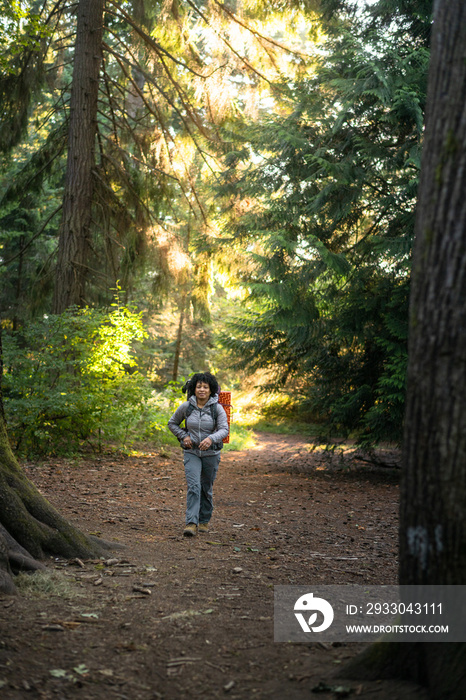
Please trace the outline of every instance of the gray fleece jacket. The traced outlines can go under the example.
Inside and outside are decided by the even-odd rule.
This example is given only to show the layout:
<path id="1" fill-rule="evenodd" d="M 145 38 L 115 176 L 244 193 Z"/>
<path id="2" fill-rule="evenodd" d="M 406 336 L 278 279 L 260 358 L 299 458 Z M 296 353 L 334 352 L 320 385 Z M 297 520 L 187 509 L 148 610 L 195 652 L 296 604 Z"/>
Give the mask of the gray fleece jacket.
<path id="1" fill-rule="evenodd" d="M 193 444 L 193 448 L 185 450 L 200 456 L 205 456 L 219 454 L 221 448 L 214 449 L 214 445 L 221 445 L 222 439 L 228 435 L 229 431 L 226 413 L 222 406 L 218 402 L 218 395 L 210 397 L 203 407 L 199 409 L 195 396 L 191 396 L 189 400 L 181 404 L 169 420 L 168 426 L 171 431 L 181 442 L 186 436 L 190 436 Z M 198 445 L 207 437 L 211 438 L 213 443 L 212 449 L 204 450 L 199 450 Z M 189 404 L 193 405 L 194 409 L 186 420 L 185 427 L 180 427 L 186 415 L 186 411 Z M 217 404 L 217 419 L 215 423 L 212 418 L 210 405 Z"/>

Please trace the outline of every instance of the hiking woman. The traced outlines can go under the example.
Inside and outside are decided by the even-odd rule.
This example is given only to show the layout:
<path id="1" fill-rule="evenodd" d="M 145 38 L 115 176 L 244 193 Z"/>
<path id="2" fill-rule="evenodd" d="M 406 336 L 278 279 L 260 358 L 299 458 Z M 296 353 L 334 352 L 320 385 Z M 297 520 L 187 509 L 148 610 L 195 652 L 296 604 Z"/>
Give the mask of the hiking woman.
<path id="1" fill-rule="evenodd" d="M 229 432 L 226 412 L 218 402 L 219 387 L 215 377 L 208 372 L 194 374 L 182 389 L 187 392 L 188 400 L 180 405 L 168 422 L 168 427 L 179 440 L 184 452 L 184 464 L 187 487 L 186 525 L 183 534 L 187 536 L 194 536 L 199 528 L 199 533 L 207 532 L 213 509 L 213 485 L 219 466 L 221 450 L 223 446 L 222 440 Z M 184 419 L 186 427 L 180 427 Z"/>

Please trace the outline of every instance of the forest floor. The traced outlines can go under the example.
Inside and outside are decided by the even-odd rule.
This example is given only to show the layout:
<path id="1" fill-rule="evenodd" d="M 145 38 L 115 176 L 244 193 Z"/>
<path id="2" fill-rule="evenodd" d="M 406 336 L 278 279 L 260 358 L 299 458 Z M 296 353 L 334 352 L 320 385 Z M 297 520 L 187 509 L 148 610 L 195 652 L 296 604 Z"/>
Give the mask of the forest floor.
<path id="1" fill-rule="evenodd" d="M 155 452 L 142 451 L 135 456 L 98 455 L 76 461 L 60 459 L 25 466 L 28 475 L 58 509 L 83 530 L 127 545 L 104 560 L 84 561 L 50 560 L 42 586 L 21 584 L 19 596 L 0 598 L 0 697 L 4 700 L 23 698 L 133 700 L 200 698 L 295 700 L 314 697 L 333 698 L 350 696 L 378 700 L 424 700 L 427 696 L 420 687 L 400 681 L 346 681 L 335 674 L 364 644 L 278 643 L 273 642 L 273 585 L 358 584 L 396 584 L 399 469 L 375 467 L 351 450 L 341 454 L 309 449 L 305 437 L 258 434 L 256 449 L 224 453 L 214 490 L 215 509 L 209 534 L 183 538 L 185 488 L 181 452 L 171 447 Z M 379 458 L 391 460 L 394 454 L 378 454 Z"/>

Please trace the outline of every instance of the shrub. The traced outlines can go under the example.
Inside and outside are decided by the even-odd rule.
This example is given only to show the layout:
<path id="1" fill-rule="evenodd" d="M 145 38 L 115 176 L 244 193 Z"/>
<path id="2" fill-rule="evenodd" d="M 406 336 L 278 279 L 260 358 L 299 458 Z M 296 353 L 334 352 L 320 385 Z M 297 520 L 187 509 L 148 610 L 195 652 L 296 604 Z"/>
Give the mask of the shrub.
<path id="1" fill-rule="evenodd" d="M 4 333 L 4 403 L 9 432 L 14 447 L 23 454 L 72 453 L 86 442 L 99 449 L 103 440 L 125 445 L 140 420 L 150 393 L 150 386 L 137 370 L 134 343 L 146 336 L 140 315 L 116 302 L 109 311 L 90 309 L 71 309 L 60 315 L 48 316 L 14 333 Z"/>

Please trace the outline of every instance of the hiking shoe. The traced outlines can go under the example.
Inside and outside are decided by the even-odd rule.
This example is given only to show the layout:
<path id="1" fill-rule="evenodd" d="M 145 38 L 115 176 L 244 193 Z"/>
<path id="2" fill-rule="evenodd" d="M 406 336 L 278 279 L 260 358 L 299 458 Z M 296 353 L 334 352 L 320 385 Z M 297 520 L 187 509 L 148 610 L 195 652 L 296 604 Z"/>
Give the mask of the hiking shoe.
<path id="1" fill-rule="evenodd" d="M 208 523 L 199 523 L 198 530 L 199 533 L 208 533 L 209 530 Z"/>
<path id="2" fill-rule="evenodd" d="M 195 536 L 197 531 L 197 525 L 194 523 L 190 523 L 188 524 L 187 524 L 183 532 L 183 535 L 189 537 Z"/>

